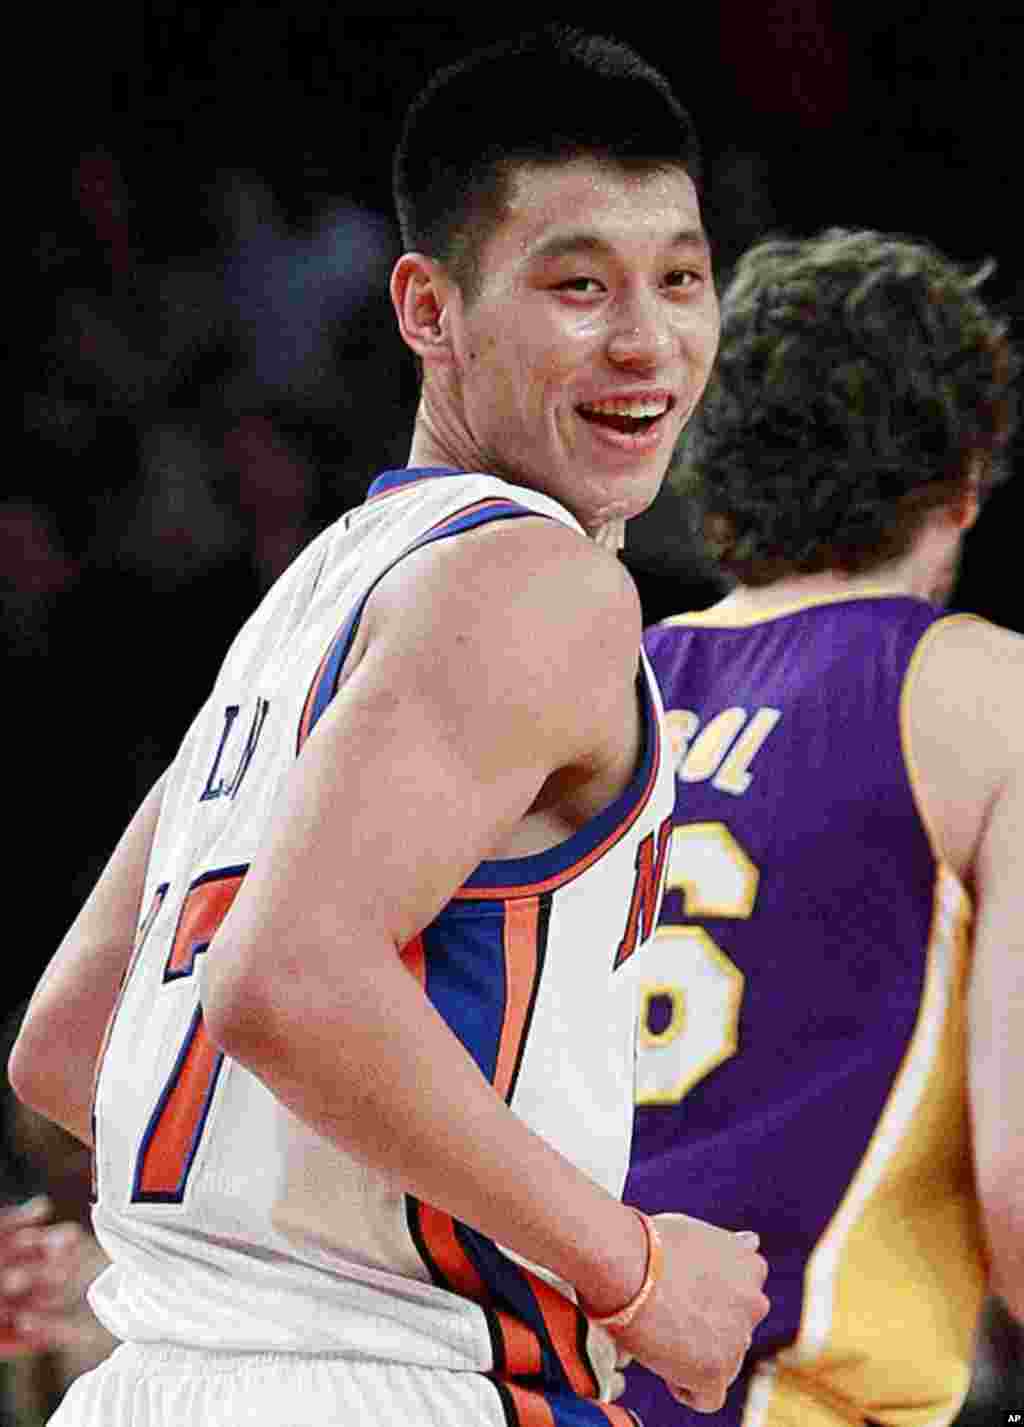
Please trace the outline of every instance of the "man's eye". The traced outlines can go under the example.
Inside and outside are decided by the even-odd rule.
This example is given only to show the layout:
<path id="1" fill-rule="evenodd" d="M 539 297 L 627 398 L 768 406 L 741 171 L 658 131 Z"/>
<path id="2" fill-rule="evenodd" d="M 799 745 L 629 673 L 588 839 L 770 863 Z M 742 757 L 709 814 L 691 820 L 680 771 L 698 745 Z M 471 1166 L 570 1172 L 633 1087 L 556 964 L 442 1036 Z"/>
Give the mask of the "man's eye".
<path id="1" fill-rule="evenodd" d="M 702 275 L 694 270 L 674 270 L 666 276 L 666 286 L 678 288 L 685 288 L 695 286 L 703 280 Z"/>
<path id="2" fill-rule="evenodd" d="M 580 276 L 563 280 L 556 285 L 556 290 L 592 294 L 602 291 L 602 285 L 593 277 Z"/>

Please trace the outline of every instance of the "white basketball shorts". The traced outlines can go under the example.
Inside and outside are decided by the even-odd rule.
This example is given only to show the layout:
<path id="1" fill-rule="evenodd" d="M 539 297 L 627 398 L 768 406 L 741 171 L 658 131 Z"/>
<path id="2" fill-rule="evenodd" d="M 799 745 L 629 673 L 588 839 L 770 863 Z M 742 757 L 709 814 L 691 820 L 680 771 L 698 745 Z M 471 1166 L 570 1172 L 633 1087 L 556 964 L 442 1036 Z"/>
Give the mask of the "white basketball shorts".
<path id="1" fill-rule="evenodd" d="M 481 1374 L 394 1363 L 284 1354 L 214 1352 L 161 1345 L 125 1344 L 116 1349 L 108 1360 L 73 1383 L 51 1422 L 49 1427 L 354 1427 L 375 1427 L 505 1427 L 505 1417 L 495 1386 Z"/>

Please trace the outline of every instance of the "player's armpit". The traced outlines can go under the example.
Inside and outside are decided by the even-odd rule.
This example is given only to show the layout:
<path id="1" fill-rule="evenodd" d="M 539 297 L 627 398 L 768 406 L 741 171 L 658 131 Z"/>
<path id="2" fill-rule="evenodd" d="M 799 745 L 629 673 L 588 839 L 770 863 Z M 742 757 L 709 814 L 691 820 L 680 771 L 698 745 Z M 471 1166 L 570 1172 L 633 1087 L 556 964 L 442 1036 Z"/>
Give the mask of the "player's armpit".
<path id="1" fill-rule="evenodd" d="M 138 922 L 148 860 L 161 805 L 164 779 L 160 778 L 143 801 L 118 844 L 90 896 L 47 967 L 31 999 L 9 1060 L 8 1073 L 13 1090 L 25 1103 L 87 1143 L 91 1143 L 90 1104 L 94 1071 L 106 1026 L 133 947 Z"/>

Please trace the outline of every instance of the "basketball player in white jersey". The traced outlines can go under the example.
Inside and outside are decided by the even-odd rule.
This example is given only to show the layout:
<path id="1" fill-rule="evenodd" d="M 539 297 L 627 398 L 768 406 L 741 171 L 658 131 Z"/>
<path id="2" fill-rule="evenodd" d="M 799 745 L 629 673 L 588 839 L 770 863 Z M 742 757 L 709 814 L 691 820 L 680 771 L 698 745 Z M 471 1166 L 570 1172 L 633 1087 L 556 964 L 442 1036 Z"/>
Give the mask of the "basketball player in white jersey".
<path id="1" fill-rule="evenodd" d="M 702 394 L 717 343 L 717 307 L 695 185 L 697 154 L 690 122 L 661 77 L 620 45 L 551 28 L 439 75 L 410 111 L 396 161 L 396 192 L 407 250 L 391 279 L 400 332 L 423 366 L 423 389 L 408 468 L 379 475 L 366 501 L 311 544 L 240 633 L 174 764 L 143 804 L 37 990 L 10 1061 L 12 1083 L 25 1100 L 94 1145 L 97 1233 L 112 1261 L 90 1301 L 124 1346 L 72 1389 L 54 1421 L 66 1427 L 338 1423 L 624 1424 L 634 1419 L 612 1403 L 617 1355 L 633 1354 L 700 1411 L 718 1407 L 766 1304 L 756 1237 L 675 1216 L 654 1221 L 620 1204 L 630 1141 L 635 1015 L 632 966 L 653 936 L 671 827 L 672 781 L 653 683 L 640 656 L 637 594 L 612 552 L 624 520 L 654 499 L 678 433 Z"/>

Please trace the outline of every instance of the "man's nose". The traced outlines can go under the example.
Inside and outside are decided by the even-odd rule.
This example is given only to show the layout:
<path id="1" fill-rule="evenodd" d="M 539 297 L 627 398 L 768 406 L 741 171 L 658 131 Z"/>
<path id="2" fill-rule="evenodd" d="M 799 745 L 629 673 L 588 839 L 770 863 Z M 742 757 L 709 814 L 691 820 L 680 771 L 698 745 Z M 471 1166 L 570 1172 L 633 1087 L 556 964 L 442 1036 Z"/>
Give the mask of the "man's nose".
<path id="1" fill-rule="evenodd" d="M 616 366 L 632 369 L 654 370 L 671 354 L 673 341 L 669 315 L 661 309 L 661 305 L 655 297 L 636 298 L 624 308 L 610 336 L 608 344 L 608 356 Z"/>

